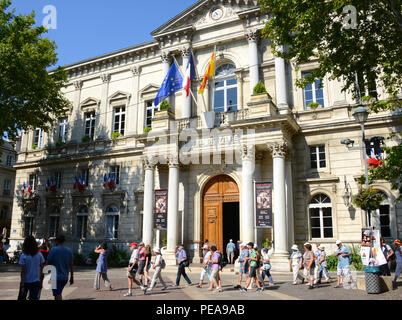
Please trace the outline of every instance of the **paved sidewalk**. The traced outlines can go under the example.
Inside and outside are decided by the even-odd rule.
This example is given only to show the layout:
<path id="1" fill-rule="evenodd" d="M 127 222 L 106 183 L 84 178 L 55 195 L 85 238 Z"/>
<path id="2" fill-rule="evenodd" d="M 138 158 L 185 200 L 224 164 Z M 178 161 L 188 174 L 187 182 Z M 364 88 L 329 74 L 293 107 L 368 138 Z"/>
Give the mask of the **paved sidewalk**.
<path id="1" fill-rule="evenodd" d="M 177 267 L 171 266 L 166 267 L 162 274 L 169 287 L 166 291 L 162 291 L 159 283 L 151 294 L 145 295 L 135 284 L 132 297 L 122 297 L 127 291 L 127 281 L 125 268 L 109 268 L 108 276 L 112 283 L 114 290 L 110 291 L 105 289 L 97 293 L 93 288 L 93 282 L 95 274 L 95 268 L 82 267 L 76 267 L 75 274 L 75 282 L 71 287 L 68 283 L 63 292 L 63 299 L 68 300 L 353 300 L 402 300 L 401 280 L 398 289 L 380 294 L 368 294 L 364 291 L 354 289 L 334 288 L 335 283 L 324 283 L 309 291 L 306 285 L 292 285 L 291 278 L 291 273 L 272 273 L 275 285 L 267 288 L 262 292 L 258 293 L 253 289 L 246 293 L 241 292 L 233 287 L 237 284 L 237 276 L 230 270 L 230 266 L 226 266 L 222 274 L 223 292 L 219 293 L 207 291 L 208 281 L 206 276 L 204 286 L 201 290 L 195 287 L 198 283 L 201 268 L 196 265 L 190 265 L 191 272 L 187 272 L 194 286 L 186 287 L 182 278 L 179 287 L 172 287 L 176 278 Z M 18 266 L 2 265 L 0 269 L 0 300 L 16 300 L 18 292 L 20 275 Z M 51 290 L 42 290 L 41 300 L 53 300 Z M 336 275 L 332 274 L 334 280 Z"/>

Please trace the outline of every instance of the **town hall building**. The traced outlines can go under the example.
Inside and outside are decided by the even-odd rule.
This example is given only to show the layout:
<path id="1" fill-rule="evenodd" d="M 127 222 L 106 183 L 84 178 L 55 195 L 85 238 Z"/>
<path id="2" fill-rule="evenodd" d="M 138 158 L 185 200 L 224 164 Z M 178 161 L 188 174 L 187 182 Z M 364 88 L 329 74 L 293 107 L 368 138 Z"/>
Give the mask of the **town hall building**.
<path id="1" fill-rule="evenodd" d="M 67 236 L 67 245 L 77 252 L 88 255 L 101 240 L 124 246 L 136 240 L 162 247 L 168 263 L 174 264 L 174 253 L 177 243 L 183 243 L 193 261 L 200 261 L 202 243 L 207 239 L 224 251 L 228 241 L 256 242 L 261 246 L 267 238 L 273 243 L 273 269 L 287 269 L 290 248 L 295 242 L 300 247 L 306 242 L 323 244 L 328 251 L 335 249 L 335 240 L 340 239 L 346 244 L 361 244 L 361 227 L 368 225 L 366 214 L 352 204 L 351 197 L 361 187 L 357 180 L 364 172 L 364 154 L 361 149 L 349 149 L 339 141 L 349 138 L 355 141 L 355 146 L 361 146 L 362 136 L 360 126 L 352 115 L 358 104 L 350 93 L 342 91 L 342 80 L 318 79 L 303 90 L 295 86 L 295 79 L 311 72 L 317 65 L 316 60 L 301 66 L 274 56 L 268 39 L 260 34 L 268 15 L 262 14 L 256 0 L 199 0 L 151 33 L 154 40 L 66 66 L 68 85 L 63 92 L 72 105 L 49 133 L 39 129 L 23 133 L 16 163 L 16 182 L 11 231 L 11 246 L 15 247 L 30 233 L 37 238 L 53 237 L 61 233 Z M 378 181 L 373 185 L 384 194 L 385 200 L 377 211 L 372 212 L 371 221 L 388 241 L 402 235 L 402 206 L 394 202 L 398 195 L 387 181 Z M 181 89 L 169 98 L 170 110 L 160 110 L 160 105 L 154 105 L 154 99 L 172 63 L 176 63 L 183 74 L 192 54 L 199 79 L 191 83 L 192 93 L 188 95 Z M 400 113 L 383 112 L 377 114 L 371 113 L 365 125 L 366 138 L 383 137 L 387 146 L 397 142 L 387 139 L 393 131 L 400 131 Z M 260 181 L 271 187 L 267 205 L 272 213 L 272 225 L 256 228 L 258 221 L 255 187 Z M 204 94 L 196 93 L 215 49 L 215 81 L 209 81 Z M 267 94 L 252 94 L 259 80 L 266 86 Z M 378 97 L 385 98 L 385 92 L 377 87 Z M 22 191 L 24 183 L 30 186 L 30 192 Z M 311 102 L 319 103 L 317 108 L 311 108 Z"/>

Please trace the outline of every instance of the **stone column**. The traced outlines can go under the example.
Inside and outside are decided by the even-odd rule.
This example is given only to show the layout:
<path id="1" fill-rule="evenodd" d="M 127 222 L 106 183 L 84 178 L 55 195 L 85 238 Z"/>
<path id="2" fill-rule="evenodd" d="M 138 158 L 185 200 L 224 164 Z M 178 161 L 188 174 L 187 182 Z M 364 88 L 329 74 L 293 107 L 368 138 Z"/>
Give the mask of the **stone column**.
<path id="1" fill-rule="evenodd" d="M 272 269 L 275 271 L 289 271 L 288 239 L 287 237 L 288 231 L 286 215 L 286 199 L 285 176 L 285 156 L 287 144 L 285 142 L 281 143 L 277 143 L 267 144 L 272 154 L 273 160 L 273 213 L 274 235 L 274 253 L 272 258 L 276 261 L 272 261 Z"/>
<path id="2" fill-rule="evenodd" d="M 133 75 L 133 92 L 132 96 L 133 98 L 132 102 L 133 108 L 127 108 L 128 114 L 130 118 L 126 117 L 131 120 L 127 122 L 129 126 L 128 130 L 128 133 L 139 134 L 143 133 L 143 125 L 139 124 L 138 121 L 139 117 L 138 112 L 142 112 L 143 110 L 144 109 L 139 107 L 139 81 L 141 69 L 141 67 L 137 65 L 136 65 L 130 68 Z M 131 119 L 131 114 L 132 116 L 132 122 Z M 133 111 L 129 110 L 131 109 L 135 111 Z"/>
<path id="3" fill-rule="evenodd" d="M 294 243 L 294 219 L 293 196 L 293 192 L 292 185 L 293 181 L 292 176 L 292 164 L 290 159 L 286 159 L 285 164 L 285 177 L 286 199 L 286 211 L 287 215 L 288 235 L 288 248 L 290 248 Z"/>
<path id="4" fill-rule="evenodd" d="M 238 110 L 242 109 L 246 109 L 245 108 L 243 104 L 243 81 L 242 70 L 240 69 L 241 70 L 236 70 L 235 73 L 238 88 L 237 93 L 237 101 L 238 99 L 237 105 L 238 103 L 237 108 Z"/>
<path id="5" fill-rule="evenodd" d="M 107 130 L 112 130 L 112 127 L 108 128 L 107 122 L 108 112 L 107 113 L 108 106 L 109 84 L 111 77 L 110 73 L 105 73 L 100 75 L 101 81 L 102 79 L 101 98 L 100 109 L 96 116 L 96 124 L 95 133 L 97 137 L 104 139 L 112 132 Z"/>
<path id="6" fill-rule="evenodd" d="M 255 225 L 254 218 L 254 187 L 253 180 L 255 168 L 255 153 L 254 146 L 243 145 L 242 150 L 242 170 L 241 199 L 241 238 L 243 242 L 255 242 L 255 236 L 254 229 Z"/>
<path id="7" fill-rule="evenodd" d="M 68 135 L 69 135 L 68 139 L 72 142 L 80 142 L 81 137 L 78 135 L 82 134 L 80 130 L 75 129 L 81 125 L 80 120 L 80 108 L 81 90 L 83 85 L 83 81 L 82 80 L 78 80 L 73 82 L 75 90 L 74 96 L 73 109 L 71 114 L 71 118 L 69 120 L 69 126 L 70 126 Z M 29 139 L 30 142 L 33 139 Z M 28 148 L 29 150 L 29 145 Z"/>
<path id="8" fill-rule="evenodd" d="M 275 57 L 275 70 L 276 92 L 276 100 L 278 109 L 281 114 L 286 113 L 289 108 L 287 97 L 287 90 L 286 71 L 285 60 L 279 57 Z M 283 52 L 283 46 L 278 47 L 278 51 Z"/>
<path id="9" fill-rule="evenodd" d="M 250 84 L 250 94 L 253 94 L 253 90 L 256 84 L 258 83 L 259 79 L 259 70 L 258 47 L 258 31 L 256 30 L 248 30 L 246 34 L 246 37 L 248 41 L 249 45 L 249 58 L 250 64 L 249 68 Z"/>
<path id="10" fill-rule="evenodd" d="M 191 116 L 191 101 L 192 99 L 191 94 L 190 92 L 187 98 L 183 89 L 183 98 L 182 107 L 181 118 L 190 118 Z M 182 53 L 183 61 L 182 70 L 184 74 L 188 63 L 191 52 L 190 48 L 189 47 L 185 47 L 181 50 Z M 191 83 L 190 85 L 190 91 L 191 89 Z"/>
<path id="11" fill-rule="evenodd" d="M 169 170 L 168 193 L 168 201 L 167 224 L 167 251 L 165 255 L 167 264 L 172 265 L 176 265 L 175 253 L 175 249 L 177 244 L 178 238 L 178 203 L 179 181 L 179 168 L 178 157 L 170 157 L 169 162 Z"/>
<path id="12" fill-rule="evenodd" d="M 146 158 L 144 161 L 145 180 L 144 183 L 144 201 L 143 224 L 143 242 L 147 245 L 152 245 L 153 217 L 153 210 L 154 188 L 154 166 Z"/>

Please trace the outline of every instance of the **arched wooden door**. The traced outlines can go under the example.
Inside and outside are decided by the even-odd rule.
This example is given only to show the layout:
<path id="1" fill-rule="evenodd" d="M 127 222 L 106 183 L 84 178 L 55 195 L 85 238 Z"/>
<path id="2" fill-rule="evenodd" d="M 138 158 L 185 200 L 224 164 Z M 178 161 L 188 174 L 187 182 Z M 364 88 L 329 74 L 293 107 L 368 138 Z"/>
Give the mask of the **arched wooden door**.
<path id="1" fill-rule="evenodd" d="M 223 248 L 223 203 L 228 202 L 239 202 L 239 190 L 235 181 L 230 177 L 226 175 L 220 175 L 212 178 L 207 183 L 204 189 L 203 196 L 203 240 L 208 239 L 210 245 L 216 245 L 219 251 L 224 253 Z"/>

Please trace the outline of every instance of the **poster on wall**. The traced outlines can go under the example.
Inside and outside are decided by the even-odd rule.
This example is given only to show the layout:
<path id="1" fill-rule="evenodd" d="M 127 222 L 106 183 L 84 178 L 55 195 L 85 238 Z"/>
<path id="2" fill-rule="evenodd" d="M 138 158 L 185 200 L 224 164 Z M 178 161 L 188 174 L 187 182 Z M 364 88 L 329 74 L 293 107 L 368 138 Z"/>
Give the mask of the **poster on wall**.
<path id="1" fill-rule="evenodd" d="M 366 247 L 370 247 L 371 245 L 372 234 L 372 230 L 369 228 L 362 228 L 362 241 L 361 246 Z"/>
<path id="2" fill-rule="evenodd" d="M 370 254 L 370 247 L 364 246 L 362 244 L 361 249 L 361 257 L 363 266 L 369 266 Z"/>
<path id="3" fill-rule="evenodd" d="M 168 190 L 155 190 L 155 202 L 154 223 L 154 228 L 160 230 L 166 230 L 167 228 L 167 206 L 168 194 Z"/>
<path id="4" fill-rule="evenodd" d="M 272 228 L 272 183 L 268 182 L 255 182 L 256 210 L 256 228 Z"/>

